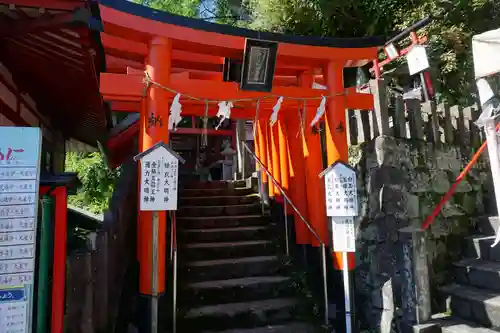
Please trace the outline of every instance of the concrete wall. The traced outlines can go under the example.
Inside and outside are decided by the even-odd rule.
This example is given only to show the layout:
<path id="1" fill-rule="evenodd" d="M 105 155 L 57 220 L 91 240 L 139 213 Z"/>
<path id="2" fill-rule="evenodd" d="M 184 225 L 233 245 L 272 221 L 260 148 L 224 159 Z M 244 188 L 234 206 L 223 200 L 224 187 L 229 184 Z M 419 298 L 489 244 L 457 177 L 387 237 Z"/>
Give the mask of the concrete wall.
<path id="1" fill-rule="evenodd" d="M 466 153 L 453 146 L 442 146 L 438 149 L 431 143 L 419 142 L 418 144 L 408 140 L 384 136 L 380 136 L 373 140 L 350 148 L 350 162 L 358 171 L 358 183 L 360 199 L 360 215 L 357 222 L 357 267 L 355 275 L 355 288 L 357 315 L 364 326 L 372 331 L 385 333 L 400 332 L 401 317 L 403 313 L 401 298 L 405 269 L 398 255 L 401 251 L 401 246 L 398 240 L 398 230 L 408 226 L 420 226 L 453 182 L 470 158 L 470 152 Z M 427 253 L 433 305 L 436 312 L 439 301 L 435 288 L 451 280 L 450 263 L 461 256 L 461 246 L 464 236 L 474 232 L 473 218 L 485 214 L 485 193 L 489 192 L 488 172 L 482 159 L 461 185 L 427 233 Z"/>

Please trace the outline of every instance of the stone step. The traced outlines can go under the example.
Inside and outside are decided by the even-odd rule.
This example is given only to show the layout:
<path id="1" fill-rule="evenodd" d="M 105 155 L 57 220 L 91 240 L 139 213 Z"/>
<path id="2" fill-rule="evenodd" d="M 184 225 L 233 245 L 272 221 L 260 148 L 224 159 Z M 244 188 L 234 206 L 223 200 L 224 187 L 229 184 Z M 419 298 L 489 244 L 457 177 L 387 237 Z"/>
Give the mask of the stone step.
<path id="1" fill-rule="evenodd" d="M 180 250 L 183 254 L 183 260 L 210 260 L 232 258 L 238 258 L 248 256 L 263 256 L 272 255 L 277 252 L 277 247 L 271 240 L 250 240 L 252 241 L 221 242 L 213 243 L 215 242 L 193 243 L 181 246 Z"/>
<path id="2" fill-rule="evenodd" d="M 262 209 L 260 203 L 256 202 L 256 203 L 247 204 L 229 205 L 199 206 L 201 205 L 184 205 L 179 208 L 178 212 L 178 216 L 186 217 L 213 216 L 234 216 L 243 215 L 258 214 L 262 213 Z"/>
<path id="3" fill-rule="evenodd" d="M 314 333 L 319 331 L 312 325 L 304 323 L 289 323 L 282 325 L 268 325 L 264 327 L 253 328 L 249 329 L 234 329 L 216 332 L 211 332 L 205 331 L 202 333 Z"/>
<path id="4" fill-rule="evenodd" d="M 477 258 L 485 260 L 496 261 L 500 262 L 500 245 L 493 248 L 490 247 L 494 242 L 496 236 L 488 236 L 475 235 L 466 238 L 466 243 L 465 256 L 468 258 Z"/>
<path id="5" fill-rule="evenodd" d="M 244 226 L 269 226 L 270 224 L 269 219 L 264 217 L 260 215 L 244 215 L 240 216 L 221 216 L 199 217 L 178 217 L 177 220 L 182 227 L 182 228 L 193 229 L 216 228 L 224 228 Z"/>
<path id="6" fill-rule="evenodd" d="M 231 182 L 223 181 L 189 181 L 183 184 L 183 189 L 226 189 L 232 186 L 234 186 Z"/>
<path id="7" fill-rule="evenodd" d="M 247 204 L 260 203 L 260 197 L 256 194 L 252 194 L 248 195 L 224 195 L 210 196 L 188 197 L 180 196 L 179 206 L 181 207 L 185 205 L 192 206 L 205 206 L 228 205 L 234 205 Z"/>
<path id="8" fill-rule="evenodd" d="M 203 189 L 234 188 L 240 188 L 247 187 L 249 181 L 245 180 L 235 180 L 229 181 L 219 180 L 209 181 L 193 180 L 182 182 L 182 189 Z"/>
<path id="9" fill-rule="evenodd" d="M 186 332 L 191 332 L 216 330 L 223 330 L 241 328 L 253 328 L 263 326 L 283 323 L 293 320 L 297 314 L 300 307 L 300 303 L 298 299 L 292 298 L 273 298 L 275 299 L 237 303 L 231 303 L 207 306 L 190 309 L 185 315 L 184 326 L 181 331 Z"/>
<path id="10" fill-rule="evenodd" d="M 213 242 L 236 241 L 246 241 L 256 239 L 269 239 L 272 235 L 272 228 L 265 226 L 250 226 L 248 227 L 215 228 L 203 229 L 185 229 L 181 230 L 179 237 L 187 242 Z"/>
<path id="11" fill-rule="evenodd" d="M 199 188 L 197 189 L 183 189 L 181 192 L 181 197 L 195 197 L 218 196 L 243 196 L 247 195 L 254 194 L 254 190 L 251 188 L 209 188 L 203 189 Z"/>
<path id="12" fill-rule="evenodd" d="M 208 305 L 261 300 L 279 296 L 282 297 L 293 296 L 294 292 L 292 281 L 289 277 L 281 276 L 259 276 L 255 277 L 249 277 L 234 279 L 198 282 L 188 284 L 183 294 L 184 303 L 192 306 L 193 304 L 200 305 Z"/>
<path id="13" fill-rule="evenodd" d="M 440 291 L 448 296 L 450 309 L 454 316 L 473 322 L 474 322 L 486 327 L 500 327 L 500 295 L 496 292 L 458 284 L 452 284 L 440 288 Z"/>
<path id="14" fill-rule="evenodd" d="M 238 278 L 273 275 L 283 274 L 285 270 L 282 265 L 277 256 L 263 256 L 259 257 L 248 257 L 228 259 L 195 261 L 188 262 L 181 268 L 180 277 L 188 281 L 195 282 L 230 279 Z"/>
<path id="15" fill-rule="evenodd" d="M 469 322 L 459 318 L 453 317 L 442 318 L 444 319 L 433 320 L 432 323 L 437 323 L 440 328 L 442 333 L 498 333 L 499 331 L 488 328 L 482 327 L 474 323 Z M 433 333 L 436 331 L 432 331 L 428 333 Z M 423 331 L 423 333 L 427 333 L 427 331 Z"/>
<path id="16" fill-rule="evenodd" d="M 497 231 L 500 226 L 500 220 L 498 216 L 493 216 L 491 217 L 481 217 L 477 219 L 477 225 L 480 232 L 485 235 L 495 235 Z"/>
<path id="17" fill-rule="evenodd" d="M 495 262 L 478 259 L 465 259 L 454 264 L 455 276 L 456 281 L 460 284 L 469 285 L 480 288 L 494 290 L 500 292 L 500 262 Z"/>

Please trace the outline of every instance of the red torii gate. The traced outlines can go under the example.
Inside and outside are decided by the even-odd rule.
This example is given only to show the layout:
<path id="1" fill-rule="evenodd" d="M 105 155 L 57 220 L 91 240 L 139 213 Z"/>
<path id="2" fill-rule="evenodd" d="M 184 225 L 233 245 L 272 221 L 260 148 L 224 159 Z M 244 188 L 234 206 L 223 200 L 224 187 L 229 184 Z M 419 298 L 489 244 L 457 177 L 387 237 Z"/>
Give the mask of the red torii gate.
<path id="1" fill-rule="evenodd" d="M 139 147 L 142 152 L 161 140 L 168 143 L 169 133 L 166 127 L 148 126 L 148 118 L 160 116 L 165 125 L 168 121 L 170 104 L 176 92 L 196 97 L 196 100 L 182 98 L 183 115 L 205 116 L 206 101 L 235 101 L 230 118 L 254 120 L 256 115 L 256 100 L 260 100 L 257 124 L 256 154 L 290 195 L 297 207 L 313 226 L 323 241 L 329 243 L 325 208 L 324 185 L 317 175 L 323 170 L 320 137 L 308 129 L 298 137 L 301 127 L 297 110 L 307 101 L 306 128 L 314 117 L 322 96 L 328 96 L 325 120 L 328 164 L 348 158 L 345 109 L 373 109 L 372 95 L 357 93 L 355 89 L 344 89 L 343 74 L 344 67 L 355 67 L 364 65 L 377 57 L 378 47 L 384 43 L 380 38 L 353 38 L 347 39 L 316 37 L 289 36 L 230 27 L 164 13 L 125 1 L 101 0 L 100 11 L 104 27 L 101 36 L 106 55 L 108 72 L 101 74 L 100 90 L 103 98 L 110 103 L 113 111 L 140 112 L 140 119 L 132 134 L 139 133 Z M 236 82 L 224 82 L 222 77 L 224 58 L 243 59 L 246 38 L 279 42 L 272 94 L 241 90 Z M 160 213 L 159 247 L 158 262 L 162 263 L 157 272 L 152 272 L 152 249 L 151 245 L 152 221 L 151 212 L 139 212 L 138 225 L 139 235 L 140 293 L 151 294 L 151 274 L 158 274 L 160 292 L 164 292 L 166 231 L 165 213 Z M 310 235 L 305 226 L 296 223 L 297 243 L 319 245 Z M 278 96 L 285 96 L 277 124 L 272 127 L 267 123 Z M 276 197 L 280 194 L 265 177 L 264 182 L 269 184 L 269 195 Z M 217 103 L 209 103 L 208 116 L 214 116 L 217 111 Z M 313 82 L 325 84 L 329 90 L 312 89 Z M 145 87 L 145 71 L 154 84 Z M 336 256 L 336 267 L 342 267 L 341 256 Z"/>

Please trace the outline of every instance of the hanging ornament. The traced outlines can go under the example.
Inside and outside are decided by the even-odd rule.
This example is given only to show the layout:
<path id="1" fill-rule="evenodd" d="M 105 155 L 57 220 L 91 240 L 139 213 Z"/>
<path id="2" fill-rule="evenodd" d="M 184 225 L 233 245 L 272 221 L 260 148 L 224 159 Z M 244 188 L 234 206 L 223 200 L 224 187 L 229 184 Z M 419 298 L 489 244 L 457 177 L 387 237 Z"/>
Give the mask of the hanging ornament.
<path id="1" fill-rule="evenodd" d="M 276 122 L 278 119 L 279 110 L 280 110 L 282 102 L 283 102 L 283 97 L 280 97 L 277 102 L 273 108 L 273 113 L 271 114 L 270 121 L 270 125 L 273 126 Z"/>
<path id="2" fill-rule="evenodd" d="M 223 102 L 218 103 L 219 108 L 218 112 L 216 116 L 221 117 L 220 120 L 219 124 L 216 126 L 216 130 L 220 129 L 219 128 L 226 119 L 230 119 L 231 111 L 232 106 L 233 108 L 233 103 L 231 102 L 221 101 Z"/>
<path id="3" fill-rule="evenodd" d="M 181 96 L 182 95 L 178 92 L 176 96 L 175 96 L 170 109 L 170 115 L 169 119 L 168 128 L 170 130 L 172 130 L 177 127 L 177 126 L 182 120 L 181 114 L 182 110 L 182 106 L 179 101 Z"/>
<path id="4" fill-rule="evenodd" d="M 254 142 L 256 142 L 257 141 L 256 136 L 257 125 L 259 113 L 260 105 L 260 100 L 257 100 L 256 105 L 256 112 L 254 121 L 253 126 L 253 134 Z"/>
<path id="5" fill-rule="evenodd" d="M 302 134 L 303 137 L 305 134 L 305 125 L 306 119 L 307 105 L 307 101 L 305 100 L 303 100 L 302 109 L 300 105 L 299 105 L 298 109 L 299 123 L 300 127 L 296 135 L 297 138 L 298 136 Z"/>
<path id="6" fill-rule="evenodd" d="M 311 121 L 310 126 L 313 127 L 321 118 L 325 112 L 326 98 L 325 96 L 322 96 L 322 99 L 319 106 L 317 110 L 317 112 L 313 120 Z"/>
<path id="7" fill-rule="evenodd" d="M 203 118 L 202 119 L 203 125 L 202 123 L 203 128 L 201 140 L 201 145 L 203 148 L 207 147 L 208 143 L 207 135 L 208 129 L 208 101 L 205 101 L 205 113 Z"/>

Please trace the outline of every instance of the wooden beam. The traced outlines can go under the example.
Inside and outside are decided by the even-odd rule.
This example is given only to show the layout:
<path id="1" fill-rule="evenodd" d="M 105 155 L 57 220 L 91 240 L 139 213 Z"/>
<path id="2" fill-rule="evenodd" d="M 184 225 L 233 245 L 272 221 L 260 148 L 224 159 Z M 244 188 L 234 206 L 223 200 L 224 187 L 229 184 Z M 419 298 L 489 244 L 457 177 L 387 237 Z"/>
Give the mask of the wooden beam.
<path id="1" fill-rule="evenodd" d="M 85 48 L 82 48 L 81 44 L 76 45 L 72 42 L 68 41 L 64 41 L 64 37 L 56 38 L 52 35 L 43 33 L 36 34 L 28 34 L 23 38 L 35 40 L 39 41 L 44 44 L 49 45 L 58 49 L 63 50 L 66 52 L 82 58 L 84 57 L 83 53 Z"/>
<path id="2" fill-rule="evenodd" d="M 137 42 L 132 40 L 127 39 L 118 37 L 105 33 L 101 33 L 101 38 L 102 44 L 105 49 L 105 52 L 119 56 L 118 55 L 120 54 L 137 58 L 145 58 L 148 53 L 148 47 L 146 43 Z"/>
<path id="3" fill-rule="evenodd" d="M 31 127 L 31 125 L 22 118 L 20 114 L 16 112 L 7 105 L 0 98 L 0 115 L 4 115 L 7 119 L 11 121 L 17 126 Z"/>
<path id="4" fill-rule="evenodd" d="M 321 90 L 292 87 L 275 87 L 271 94 L 267 93 L 239 90 L 238 84 L 233 82 L 220 82 L 188 79 L 190 80 L 178 80 L 170 83 L 170 88 L 183 94 L 194 96 L 200 99 L 223 100 L 250 99 L 256 99 L 271 95 L 280 96 L 286 96 L 296 98 L 319 98 L 326 93 Z M 143 82 L 143 78 L 139 76 L 107 73 L 101 73 L 101 93 L 104 95 L 115 95 L 142 96 Z"/>
<path id="5" fill-rule="evenodd" d="M 36 40 L 29 38 L 21 37 L 16 39 L 6 38 L 10 41 L 15 41 L 23 43 L 25 46 L 31 49 L 35 49 L 48 55 L 57 58 L 64 60 L 70 63 L 72 63 L 76 66 L 84 67 L 85 61 L 82 54 L 76 55 L 60 49 L 54 49 L 53 46 L 42 43 L 40 40 Z"/>
<path id="6" fill-rule="evenodd" d="M 85 72 L 85 68 L 82 68 L 82 66 L 73 62 L 69 62 L 66 60 L 60 59 L 56 59 L 53 57 L 34 47 L 21 42 L 21 41 L 12 39 L 14 40 L 10 40 L 10 43 L 18 45 L 17 52 L 22 52 L 29 56 L 41 58 L 48 62 L 54 63 L 54 67 L 58 66 L 55 64 L 63 64 L 81 74 Z"/>
<path id="7" fill-rule="evenodd" d="M 71 12 L 49 16 L 44 16 L 34 19 L 25 20 L 21 19 L 13 22 L 4 23 L 0 25 L 0 37 L 13 37 L 43 30 L 54 30 L 71 23 L 84 20 L 86 16 L 90 15 L 88 11 L 84 9 L 80 9 L 74 12 Z"/>
<path id="8" fill-rule="evenodd" d="M 140 104 L 136 102 L 124 102 L 112 101 L 110 106 L 111 110 L 119 112 L 124 112 L 139 113 L 140 111 Z"/>
<path id="9" fill-rule="evenodd" d="M 133 68 L 139 70 L 143 73 L 143 71 L 144 65 L 141 63 L 136 61 L 120 58 L 107 54 L 106 55 L 106 66 L 107 70 L 111 72 L 115 72 L 126 73 L 128 67 Z"/>
<path id="10" fill-rule="evenodd" d="M 131 60 L 142 63 L 148 52 L 147 44 L 103 33 L 101 37 L 106 53 L 117 58 L 122 58 L 126 60 Z M 181 68 L 187 70 L 193 69 L 196 70 L 222 72 L 222 66 L 224 58 L 205 54 L 189 52 L 181 50 L 173 50 L 172 54 L 173 60 L 173 68 Z M 286 75 L 295 76 L 312 68 L 310 66 L 300 65 L 285 65 L 278 63 L 275 72 L 278 75 Z M 120 71 L 124 70 L 122 67 Z"/>
<path id="11" fill-rule="evenodd" d="M 54 10 L 73 10 L 78 7 L 86 7 L 86 1 L 80 0 L 1 0 L 0 3 L 9 5 L 13 5 L 17 7 L 23 7 L 42 8 Z"/>
<path id="12" fill-rule="evenodd" d="M 189 79 L 179 79 L 171 82 L 168 88 L 181 93 L 181 94 L 193 96 L 200 99 L 199 101 L 189 101 L 193 104 L 197 103 L 203 105 L 203 99 L 220 101 L 249 99 L 257 99 L 271 96 L 271 94 L 258 92 L 244 91 L 239 90 L 238 84 L 233 82 L 223 82 Z M 101 73 L 101 83 L 100 90 L 105 99 L 112 100 L 119 98 L 118 100 L 124 101 L 123 97 L 130 101 L 139 100 L 142 96 L 144 87 L 143 76 L 106 73 Z M 261 106 L 265 107 L 274 106 L 276 100 L 279 96 L 292 97 L 291 101 L 286 99 L 285 104 L 297 106 L 297 98 L 316 98 L 318 99 L 308 100 L 308 106 L 311 107 L 319 105 L 320 99 L 326 92 L 325 90 L 319 90 L 310 88 L 286 87 L 276 86 L 272 92 L 273 98 L 267 98 L 261 102 Z M 373 109 L 373 98 L 371 94 L 365 94 L 357 93 L 355 88 L 347 88 L 346 105 L 346 109 Z"/>

